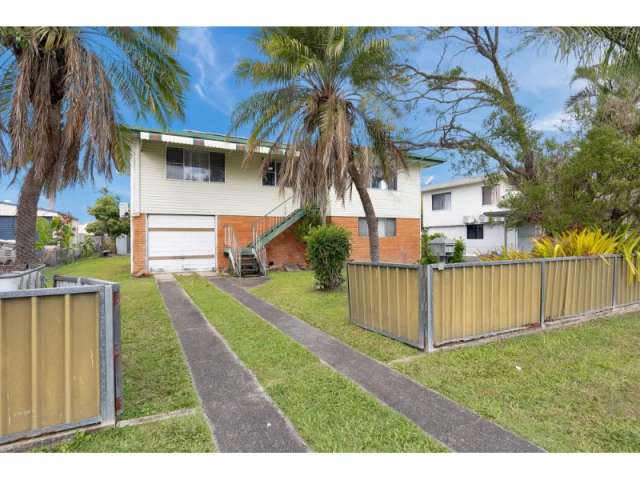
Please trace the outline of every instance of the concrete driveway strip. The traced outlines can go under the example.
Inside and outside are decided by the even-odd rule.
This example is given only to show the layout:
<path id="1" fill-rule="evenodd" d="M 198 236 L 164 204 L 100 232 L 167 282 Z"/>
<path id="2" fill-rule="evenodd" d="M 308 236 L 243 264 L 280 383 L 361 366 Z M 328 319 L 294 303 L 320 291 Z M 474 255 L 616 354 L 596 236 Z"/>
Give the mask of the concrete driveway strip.
<path id="1" fill-rule="evenodd" d="M 429 434 L 455 452 L 543 452 L 541 448 L 466 409 L 438 393 L 419 384 L 389 367 L 351 348 L 333 337 L 261 300 L 242 288 L 236 280 L 219 278 L 209 278 L 213 284 L 233 296 L 240 302 L 312 352 L 337 371 L 344 374 L 380 400 L 408 418 Z"/>
<path id="2" fill-rule="evenodd" d="M 212 427 L 218 450 L 222 452 L 305 452 L 307 448 L 303 440 L 261 387 L 253 375 L 232 352 L 223 339 L 204 317 L 171 275 L 156 275 L 156 281 L 187 359 L 191 374 L 208 420 Z"/>

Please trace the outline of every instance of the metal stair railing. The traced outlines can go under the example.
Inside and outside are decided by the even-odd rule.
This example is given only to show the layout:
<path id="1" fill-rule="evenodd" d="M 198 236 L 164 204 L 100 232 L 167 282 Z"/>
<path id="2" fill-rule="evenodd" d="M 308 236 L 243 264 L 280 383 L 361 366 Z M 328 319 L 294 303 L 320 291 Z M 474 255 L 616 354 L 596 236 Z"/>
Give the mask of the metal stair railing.
<path id="1" fill-rule="evenodd" d="M 241 277 L 242 275 L 242 266 L 241 249 L 233 226 L 229 225 L 224 225 L 224 248 L 228 253 L 232 268 L 235 274 Z"/>
<path id="2" fill-rule="evenodd" d="M 266 213 L 255 222 L 252 227 L 252 244 L 248 247 L 252 248 L 262 273 L 265 274 L 267 269 L 266 247 L 265 236 L 285 221 L 293 213 L 300 208 L 299 207 L 294 196 L 290 196 L 277 205 Z"/>
<path id="3" fill-rule="evenodd" d="M 253 224 L 257 235 L 262 236 L 272 230 L 287 218 L 292 213 L 299 208 L 296 204 L 294 197 L 292 196 L 286 199 L 263 215 Z"/>
<path id="4" fill-rule="evenodd" d="M 256 225 L 254 224 L 252 228 L 252 247 L 253 252 L 258 264 L 259 269 L 262 274 L 266 275 L 267 269 L 266 246 L 263 241 L 262 236 L 258 234 L 258 230 Z"/>

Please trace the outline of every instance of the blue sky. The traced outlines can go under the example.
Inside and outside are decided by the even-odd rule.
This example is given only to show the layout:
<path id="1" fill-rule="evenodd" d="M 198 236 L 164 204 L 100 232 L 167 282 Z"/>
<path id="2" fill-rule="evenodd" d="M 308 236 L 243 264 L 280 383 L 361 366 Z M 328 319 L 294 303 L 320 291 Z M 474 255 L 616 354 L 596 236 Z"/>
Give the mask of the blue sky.
<path id="1" fill-rule="evenodd" d="M 238 83 L 233 74 L 233 67 L 239 58 L 257 55 L 251 40 L 252 28 L 203 28 L 189 27 L 181 30 L 179 45 L 179 58 L 192 77 L 186 99 L 186 113 L 184 121 L 173 121 L 171 128 L 176 130 L 189 129 L 223 133 L 228 133 L 230 115 L 236 102 L 251 94 L 250 86 Z M 549 135 L 554 135 L 565 116 L 563 106 L 571 91 L 570 80 L 574 66 L 554 61 L 553 52 L 529 47 L 508 58 L 507 65 L 517 83 L 517 98 L 536 115 L 535 127 Z M 60 192 L 55 201 L 55 209 L 70 213 L 84 222 L 92 220 L 86 209 L 95 202 L 102 187 L 106 186 L 124 201 L 129 201 L 129 178 L 125 175 L 116 175 L 109 184 L 104 178 L 97 177 L 95 183 L 72 187 Z M 417 64 L 425 68 L 433 66 L 440 54 L 440 45 L 431 45 L 407 53 Z M 434 183 L 451 178 L 454 174 L 449 163 L 424 170 L 423 177 L 434 176 Z M 18 201 L 19 183 L 9 186 L 9 179 L 0 177 L 0 200 Z M 469 54 L 456 59 L 469 72 L 482 72 L 485 67 Z M 151 120 L 142 120 L 125 116 L 127 123 L 151 127 L 158 126 Z M 429 126 L 430 118 L 427 114 L 414 116 L 410 121 Z M 44 198 L 40 205 L 47 207 L 48 201 Z"/>

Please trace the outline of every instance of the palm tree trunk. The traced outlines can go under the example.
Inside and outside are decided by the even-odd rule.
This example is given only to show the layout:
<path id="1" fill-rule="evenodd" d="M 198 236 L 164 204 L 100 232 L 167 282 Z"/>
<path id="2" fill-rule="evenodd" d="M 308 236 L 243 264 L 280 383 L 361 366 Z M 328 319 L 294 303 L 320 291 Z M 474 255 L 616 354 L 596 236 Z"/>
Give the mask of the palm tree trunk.
<path id="1" fill-rule="evenodd" d="M 366 176 L 360 173 L 355 165 L 349 164 L 349 173 L 353 181 L 362 203 L 368 227 L 370 259 L 372 263 L 379 263 L 379 247 L 378 224 L 377 219 L 373 205 L 367 189 L 368 185 Z"/>
<path id="2" fill-rule="evenodd" d="M 25 264 L 34 264 L 38 261 L 35 251 L 36 229 L 38 203 L 43 185 L 43 181 L 37 181 L 33 166 L 31 167 L 24 180 L 20 192 L 16 215 L 16 264 L 20 265 Z"/>

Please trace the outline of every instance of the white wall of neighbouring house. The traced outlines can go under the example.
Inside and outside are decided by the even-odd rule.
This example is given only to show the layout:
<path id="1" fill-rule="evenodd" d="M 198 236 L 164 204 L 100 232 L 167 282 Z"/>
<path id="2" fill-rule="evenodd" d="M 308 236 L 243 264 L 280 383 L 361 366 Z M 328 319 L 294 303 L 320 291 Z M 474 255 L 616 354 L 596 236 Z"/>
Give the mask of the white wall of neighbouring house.
<path id="1" fill-rule="evenodd" d="M 483 204 L 482 190 L 485 183 L 485 177 L 469 177 L 431 185 L 422 192 L 423 226 L 430 233 L 441 233 L 451 239 L 461 239 L 465 242 L 467 255 L 478 255 L 502 250 L 505 242 L 505 228 L 502 219 L 491 219 L 484 214 L 488 213 L 502 210 L 497 204 L 513 191 L 505 182 L 500 182 L 494 187 L 496 191 L 492 204 Z M 448 209 L 433 210 L 433 194 L 451 193 L 450 205 Z M 483 239 L 467 238 L 467 224 L 483 224 Z M 517 230 L 509 229 L 507 233 L 507 248 L 516 250 L 519 246 Z"/>
<path id="2" fill-rule="evenodd" d="M 428 228 L 439 226 L 452 226 L 465 224 L 464 217 L 471 216 L 477 217 L 486 212 L 499 211 L 498 202 L 488 205 L 482 205 L 482 188 L 485 182 L 481 176 L 468 179 L 474 183 L 465 183 L 458 185 L 450 185 L 455 182 L 445 182 L 442 187 L 438 185 L 431 185 L 422 193 L 423 209 L 423 227 Z M 451 192 L 451 208 L 446 210 L 432 210 L 432 195 L 437 194 Z M 506 183 L 502 182 L 495 186 L 498 190 L 498 201 L 504 198 L 511 190 Z"/>
<path id="3" fill-rule="evenodd" d="M 503 249 L 504 241 L 504 224 L 495 222 L 483 224 L 483 239 L 467 239 L 467 225 L 449 226 L 440 227 L 436 226 L 428 228 L 428 234 L 441 233 L 451 240 L 462 239 L 466 247 L 466 255 L 473 256 L 485 254 L 492 252 L 498 252 Z M 517 230 L 510 229 L 507 234 L 507 245 L 509 249 L 514 249 L 518 248 L 518 235 Z"/>

